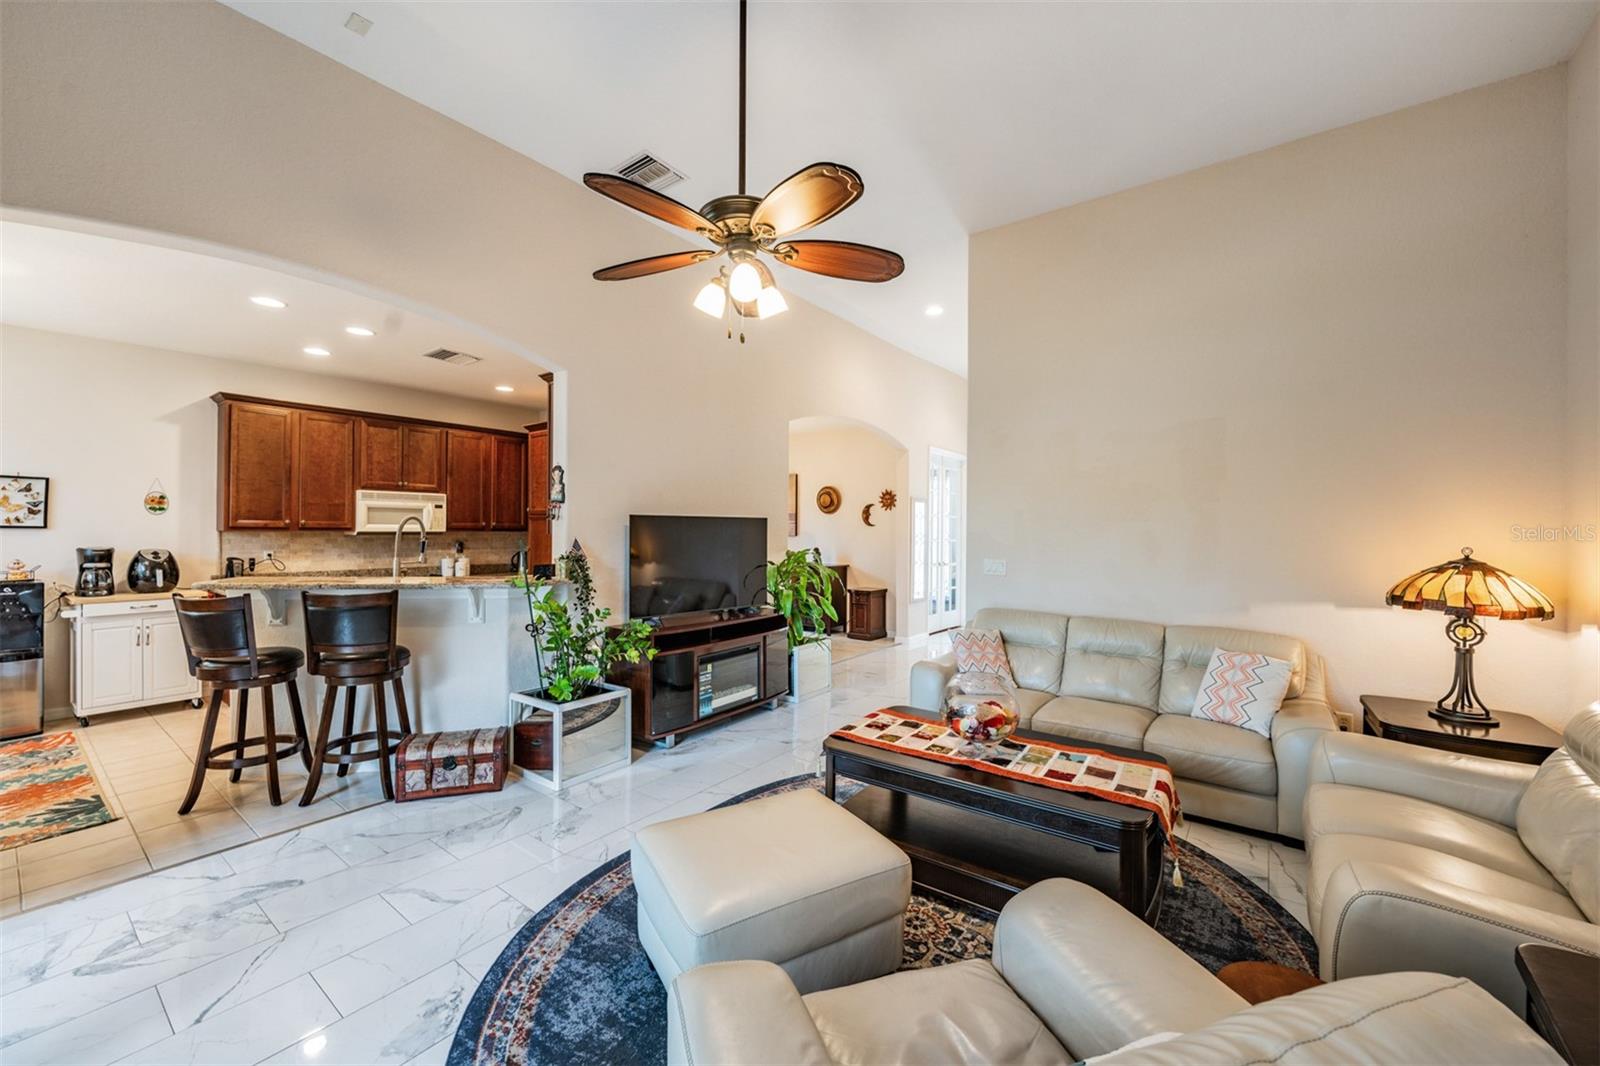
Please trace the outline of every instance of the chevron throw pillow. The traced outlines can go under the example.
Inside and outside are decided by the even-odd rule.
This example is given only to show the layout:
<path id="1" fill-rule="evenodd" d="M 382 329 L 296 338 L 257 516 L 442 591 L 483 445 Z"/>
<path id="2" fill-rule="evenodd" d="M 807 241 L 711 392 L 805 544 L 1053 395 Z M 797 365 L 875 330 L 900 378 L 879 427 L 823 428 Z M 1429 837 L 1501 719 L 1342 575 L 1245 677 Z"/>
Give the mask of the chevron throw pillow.
<path id="1" fill-rule="evenodd" d="M 1289 662 L 1254 653 L 1231 652 L 1219 648 L 1214 651 L 1200 685 L 1192 712 L 1193 716 L 1249 729 L 1270 738 L 1272 720 L 1282 703 L 1291 679 L 1292 666 Z"/>
<path id="2" fill-rule="evenodd" d="M 1014 686 L 1015 682 L 1001 632 L 997 630 L 961 629 L 952 636 L 952 646 L 958 673 L 975 672 L 995 674 Z"/>

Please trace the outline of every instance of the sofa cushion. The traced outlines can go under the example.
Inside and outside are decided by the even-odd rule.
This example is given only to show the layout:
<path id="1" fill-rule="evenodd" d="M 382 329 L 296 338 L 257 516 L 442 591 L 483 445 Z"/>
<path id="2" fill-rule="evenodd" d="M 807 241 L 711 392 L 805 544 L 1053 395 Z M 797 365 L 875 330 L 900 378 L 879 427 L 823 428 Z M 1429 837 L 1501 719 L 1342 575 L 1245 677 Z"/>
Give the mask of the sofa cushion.
<path id="1" fill-rule="evenodd" d="M 1571 720 L 1566 728 L 1563 747 L 1548 758 L 1539 768 L 1520 801 L 1516 813 L 1516 828 L 1526 849 L 1543 864 L 1593 922 L 1600 921 L 1600 801 L 1600 710 L 1585 710 Z"/>
<path id="2" fill-rule="evenodd" d="M 1156 624 L 1115 619 L 1075 616 L 1068 621 L 1060 694 L 1134 705 L 1154 710 L 1157 703 L 1161 675 L 1164 628 Z"/>
<path id="3" fill-rule="evenodd" d="M 1031 720 L 1037 711 L 1046 704 L 1057 698 L 1051 693 L 1032 689 L 1018 688 L 1015 693 L 1020 719 L 1019 724 L 1021 728 L 1029 728 Z"/>
<path id="4" fill-rule="evenodd" d="M 1157 716 L 1154 712 L 1141 707 L 1073 696 L 1065 696 L 1052 699 L 1035 713 L 1029 728 L 1041 732 L 1054 734 L 1071 740 L 1142 749 L 1145 731 Z"/>
<path id="5" fill-rule="evenodd" d="M 1325 835 L 1354 835 L 1382 837 L 1437 850 L 1554 890 L 1561 887 L 1530 853 L 1513 829 L 1451 808 L 1406 795 L 1322 781 L 1309 787 L 1304 808 L 1308 849 Z"/>
<path id="6" fill-rule="evenodd" d="M 1304 645 L 1296 638 L 1248 630 L 1218 627 L 1168 626 L 1165 631 L 1164 656 L 1158 708 L 1162 713 L 1187 715 L 1191 713 L 1201 681 L 1213 653 L 1219 647 L 1229 651 L 1252 652 L 1291 662 L 1291 679 L 1284 698 L 1293 699 L 1303 695 L 1306 679 L 1307 657 Z"/>
<path id="7" fill-rule="evenodd" d="M 973 959 L 929 968 L 902 971 L 857 985 L 811 993 L 803 1000 L 834 1064 L 908 1063 L 977 1064 L 987 1063 L 1068 1064 L 1074 1059 L 987 960 Z"/>
<path id="8" fill-rule="evenodd" d="M 1258 733 L 1226 724 L 1175 714 L 1161 714 L 1151 723 L 1144 737 L 1144 750 L 1165 757 L 1175 775 L 1260 795 L 1275 795 L 1277 788 L 1276 761 L 1270 740 Z"/>
<path id="9" fill-rule="evenodd" d="M 957 673 L 987 673 L 1003 678 L 1008 684 L 1016 685 L 1002 636 L 999 630 L 966 628 L 956 631 L 951 638 Z"/>
<path id="10" fill-rule="evenodd" d="M 979 611 L 968 627 L 976 629 L 998 629 L 1003 637 L 1013 676 L 1018 687 L 1057 693 L 1060 681 L 1068 618 L 1065 614 L 998 608 L 986 608 Z"/>
<path id="11" fill-rule="evenodd" d="M 1288 661 L 1250 652 L 1237 652 L 1219 648 L 1214 651 L 1203 677 L 1191 715 L 1197 718 L 1248 729 L 1265 737 L 1271 738 L 1273 719 L 1284 700 L 1292 669 Z"/>

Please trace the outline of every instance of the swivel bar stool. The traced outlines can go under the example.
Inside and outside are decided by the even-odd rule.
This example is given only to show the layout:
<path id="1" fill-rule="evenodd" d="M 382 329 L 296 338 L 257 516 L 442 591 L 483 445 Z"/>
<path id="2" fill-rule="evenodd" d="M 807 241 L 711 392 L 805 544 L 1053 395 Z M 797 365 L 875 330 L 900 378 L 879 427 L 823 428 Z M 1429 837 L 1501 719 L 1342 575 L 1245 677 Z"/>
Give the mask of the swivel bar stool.
<path id="1" fill-rule="evenodd" d="M 297 684 L 297 673 L 305 659 L 300 649 L 279 646 L 257 647 L 251 598 L 247 595 L 225 598 L 173 597 L 192 677 L 212 685 L 212 689 L 189 789 L 177 812 L 186 815 L 198 799 L 207 769 L 230 769 L 230 781 L 238 782 L 244 768 L 266 764 L 270 804 L 282 804 L 277 761 L 298 753 L 307 769 L 311 769 L 308 739 Z M 272 687 L 281 684 L 287 689 L 294 733 L 294 742 L 280 748 L 275 719 Z M 234 740 L 230 743 L 213 744 L 224 692 L 237 692 Z M 248 698 L 251 689 L 262 689 L 263 736 L 246 737 Z M 263 754 L 246 756 L 247 748 L 265 746 Z"/>
<path id="2" fill-rule="evenodd" d="M 338 764 L 337 776 L 344 777 L 353 763 L 377 760 L 384 798 L 394 799 L 390 760 L 404 735 L 411 731 L 401 676 L 411 657 L 409 650 L 396 642 L 398 590 L 363 594 L 301 593 L 306 632 L 308 673 L 324 678 L 325 690 L 309 776 L 300 806 L 310 805 L 318 787 L 324 764 Z M 375 730 L 354 733 L 357 689 L 365 684 L 373 687 Z M 342 735 L 330 740 L 329 733 L 339 689 L 345 692 Z M 398 721 L 398 732 L 390 733 L 383 683 L 392 683 Z M 354 744 L 376 741 L 375 749 L 353 752 Z"/>

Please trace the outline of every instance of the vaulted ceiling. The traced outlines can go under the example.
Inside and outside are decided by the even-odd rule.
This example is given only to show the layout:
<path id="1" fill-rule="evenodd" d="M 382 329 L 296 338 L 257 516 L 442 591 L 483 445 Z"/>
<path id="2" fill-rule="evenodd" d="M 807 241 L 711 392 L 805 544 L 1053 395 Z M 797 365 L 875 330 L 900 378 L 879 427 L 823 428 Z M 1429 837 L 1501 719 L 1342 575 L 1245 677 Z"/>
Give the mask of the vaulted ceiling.
<path id="1" fill-rule="evenodd" d="M 1596 14 L 1595 2 L 1238 3 L 756 2 L 750 8 L 750 191 L 758 194 L 808 162 L 830 160 L 854 165 L 866 180 L 863 201 L 806 236 L 859 241 L 897 249 L 909 264 L 900 280 L 867 286 L 781 269 L 779 284 L 926 360 L 965 373 L 968 234 L 1560 62 L 1569 55 Z M 346 0 L 300 3 L 230 0 L 231 7 L 576 180 L 587 170 L 607 170 L 646 150 L 688 176 L 666 193 L 693 206 L 735 189 L 737 20 L 734 0 L 671 3 Z M 682 286 L 687 302 L 703 280 L 687 271 L 622 284 Z M 659 247 L 640 247 L 639 256 L 675 251 L 680 238 L 664 231 Z M 344 27 L 353 10 L 373 21 L 364 37 Z"/>

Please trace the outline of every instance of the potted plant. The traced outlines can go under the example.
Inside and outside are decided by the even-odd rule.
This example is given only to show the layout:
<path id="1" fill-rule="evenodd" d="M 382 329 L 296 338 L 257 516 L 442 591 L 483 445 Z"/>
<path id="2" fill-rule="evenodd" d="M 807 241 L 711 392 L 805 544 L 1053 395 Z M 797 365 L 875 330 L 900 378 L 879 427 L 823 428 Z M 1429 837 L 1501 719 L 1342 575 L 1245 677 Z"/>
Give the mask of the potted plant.
<path id="1" fill-rule="evenodd" d="M 780 562 L 768 562 L 766 572 L 766 593 L 771 606 L 787 620 L 790 676 L 789 702 L 793 702 L 831 687 L 831 650 L 825 630 L 826 621 L 837 621 L 838 615 L 833 603 L 832 587 L 840 579 L 833 570 L 822 563 L 820 549 L 789 549 Z"/>
<path id="2" fill-rule="evenodd" d="M 564 737 L 595 725 L 621 711 L 625 723 L 631 712 L 631 692 L 625 687 L 609 684 L 605 679 L 611 667 L 622 662 L 634 663 L 655 658 L 651 626 L 640 620 L 630 620 L 618 626 L 608 626 L 611 609 L 595 607 L 593 579 L 583 549 L 575 541 L 573 548 L 558 559 L 569 586 L 567 596 L 559 596 L 551 583 L 521 571 L 511 583 L 524 591 L 529 614 L 526 629 L 534 643 L 539 686 L 516 694 L 515 701 L 531 709 L 528 717 L 514 728 L 513 760 L 523 769 L 548 772 L 556 769 L 551 723 L 559 717 Z M 627 757 L 627 729 L 619 750 Z"/>

